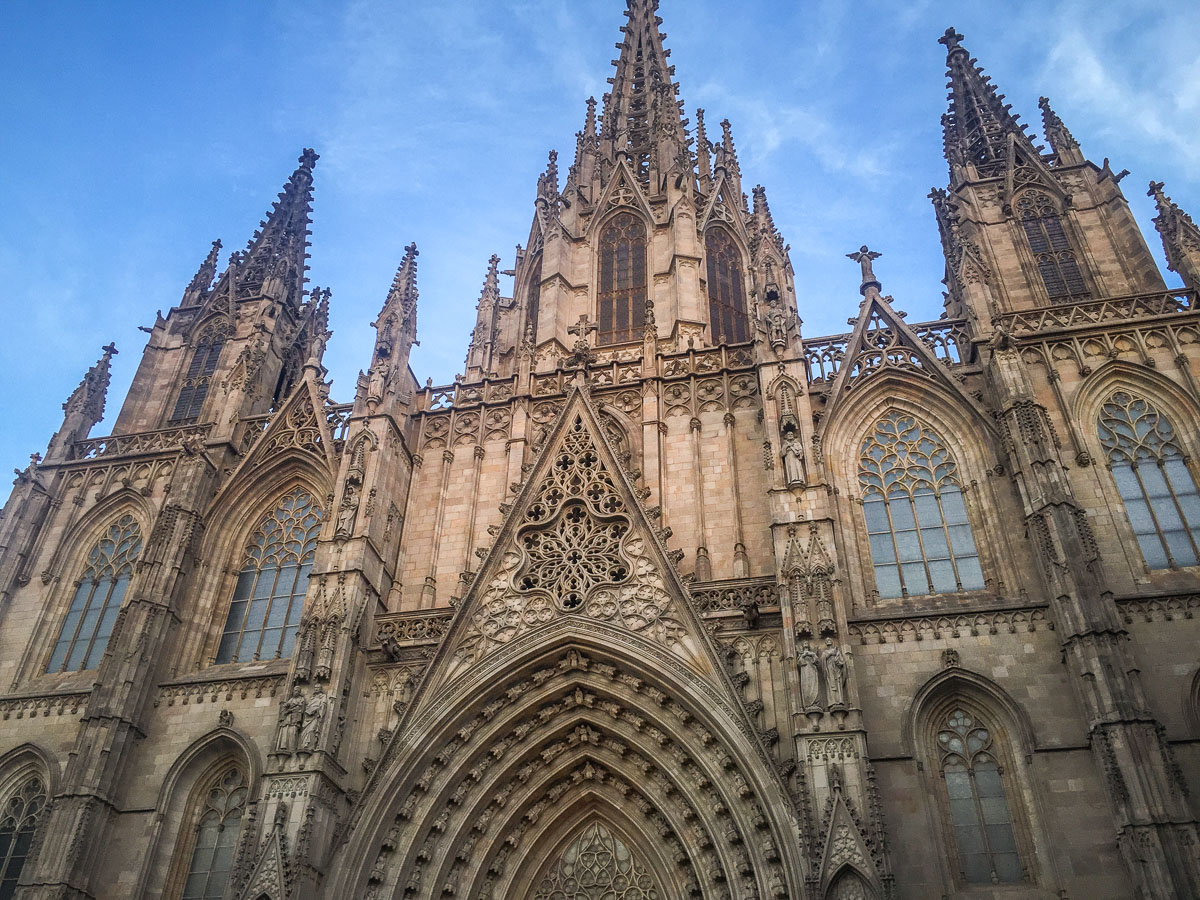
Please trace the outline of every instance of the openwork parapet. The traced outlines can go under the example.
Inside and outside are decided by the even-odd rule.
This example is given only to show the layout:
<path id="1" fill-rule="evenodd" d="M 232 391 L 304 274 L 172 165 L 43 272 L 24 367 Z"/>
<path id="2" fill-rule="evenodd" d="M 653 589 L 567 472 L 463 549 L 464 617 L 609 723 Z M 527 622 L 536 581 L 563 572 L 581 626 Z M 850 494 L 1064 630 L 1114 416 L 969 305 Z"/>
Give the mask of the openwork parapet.
<path id="1" fill-rule="evenodd" d="M 1111 322 L 1182 313 L 1194 312 L 1196 308 L 1196 291 L 1181 289 L 1070 304 L 1064 304 L 1033 310 L 1013 313 L 997 317 L 994 324 L 999 328 L 1012 333 L 1027 333 L 1063 329 L 1079 329 L 1107 324 Z"/>
<path id="2" fill-rule="evenodd" d="M 200 424 L 152 431 L 92 438 L 79 441 L 75 443 L 75 459 L 82 460 L 167 452 L 177 450 L 186 442 L 200 442 L 207 438 L 212 425 Z"/>

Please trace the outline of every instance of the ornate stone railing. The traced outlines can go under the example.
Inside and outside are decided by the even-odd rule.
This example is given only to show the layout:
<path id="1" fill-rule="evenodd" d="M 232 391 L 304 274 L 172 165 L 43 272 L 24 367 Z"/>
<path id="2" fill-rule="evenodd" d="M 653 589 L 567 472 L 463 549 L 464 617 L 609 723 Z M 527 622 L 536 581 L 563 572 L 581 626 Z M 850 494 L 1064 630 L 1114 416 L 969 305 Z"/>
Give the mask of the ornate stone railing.
<path id="1" fill-rule="evenodd" d="M 910 325 L 912 330 L 937 358 L 950 367 L 960 365 L 963 360 L 963 352 L 969 345 L 965 329 L 965 319 L 944 319 Z M 809 339 L 802 342 L 804 356 L 810 383 L 832 382 L 840 369 L 845 355 L 850 333 Z"/>
<path id="2" fill-rule="evenodd" d="M 732 611 L 739 612 L 751 603 L 755 603 L 760 608 L 772 608 L 778 606 L 779 599 L 777 582 L 772 576 L 693 583 L 688 589 L 697 610 L 702 613 Z"/>
<path id="3" fill-rule="evenodd" d="M 326 406 L 325 411 L 331 436 L 335 443 L 344 441 L 348 430 L 350 416 L 354 404 L 336 404 Z"/>
<path id="4" fill-rule="evenodd" d="M 1196 310 L 1196 295 L 1194 291 L 1179 289 L 1078 303 L 1061 305 L 997 316 L 993 323 L 996 327 L 1012 333 L 1026 333 L 1053 330 L 1091 327 L 1124 320 L 1189 312 Z"/>
<path id="5" fill-rule="evenodd" d="M 178 449 L 186 439 L 196 439 L 202 441 L 206 438 L 211 428 L 210 424 L 199 424 L 135 433 L 91 438 L 75 442 L 75 459 L 92 459 L 164 452 Z"/>
<path id="6" fill-rule="evenodd" d="M 448 629 L 453 617 L 453 611 L 432 611 L 389 613 L 378 616 L 375 623 L 375 642 L 386 649 L 406 645 L 436 643 L 442 639 Z"/>

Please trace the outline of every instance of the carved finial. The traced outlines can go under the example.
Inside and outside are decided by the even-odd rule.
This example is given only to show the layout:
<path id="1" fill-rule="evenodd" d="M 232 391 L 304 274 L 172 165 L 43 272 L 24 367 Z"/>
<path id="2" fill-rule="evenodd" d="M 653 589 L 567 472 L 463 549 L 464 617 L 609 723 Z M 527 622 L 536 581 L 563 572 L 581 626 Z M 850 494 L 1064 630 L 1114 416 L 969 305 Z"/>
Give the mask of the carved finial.
<path id="1" fill-rule="evenodd" d="M 1079 150 L 1079 144 L 1050 105 L 1047 97 L 1039 97 L 1038 103 L 1042 113 L 1043 121 L 1043 133 L 1051 147 L 1060 158 L 1066 153 Z"/>
<path id="2" fill-rule="evenodd" d="M 847 258 L 851 259 L 860 263 L 862 281 L 859 292 L 865 295 L 869 287 L 873 286 L 877 291 L 881 286 L 876 278 L 873 269 L 873 261 L 881 256 L 881 253 L 869 250 L 868 246 L 864 244 L 857 251 L 846 254 Z"/>
<path id="3" fill-rule="evenodd" d="M 212 242 L 211 248 L 205 259 L 189 284 L 187 290 L 204 292 L 209 289 L 216 275 L 219 262 L 219 253 L 222 248 L 222 241 L 218 239 Z"/>
<path id="4" fill-rule="evenodd" d="M 101 348 L 104 355 L 110 358 L 113 356 L 118 355 L 119 352 L 115 345 L 115 343 L 110 341 L 111 342 Z"/>
<path id="5" fill-rule="evenodd" d="M 960 49 L 960 42 L 964 39 L 964 35 L 956 31 L 953 27 L 948 27 L 942 36 L 938 38 L 938 42 L 946 46 L 948 53 Z"/>

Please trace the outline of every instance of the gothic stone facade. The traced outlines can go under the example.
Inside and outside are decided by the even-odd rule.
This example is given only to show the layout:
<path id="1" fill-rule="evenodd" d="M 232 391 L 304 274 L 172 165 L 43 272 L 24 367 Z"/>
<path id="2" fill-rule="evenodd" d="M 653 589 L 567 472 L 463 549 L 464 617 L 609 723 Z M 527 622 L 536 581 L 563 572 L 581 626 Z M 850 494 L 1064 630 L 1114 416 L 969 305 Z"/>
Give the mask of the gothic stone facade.
<path id="1" fill-rule="evenodd" d="M 178 304 L 154 324 L 131 390 L 108 437 L 88 437 L 103 412 L 112 345 L 66 403 L 63 426 L 18 477 L 0 524 L 0 897 L 41 898 L 728 898 L 1180 898 L 1200 896 L 1193 789 L 1200 786 L 1200 701 L 1197 654 L 1200 419 L 1200 229 L 1153 183 L 1159 233 L 1185 290 L 1167 289 L 1111 169 L 1094 165 L 1043 99 L 1045 149 L 1035 146 L 951 30 L 945 34 L 951 105 L 943 121 L 949 185 L 931 194 L 946 259 L 944 316 L 909 324 L 881 289 L 874 250 L 857 250 L 862 300 L 848 335 L 803 336 L 791 263 L 760 186 L 748 202 L 728 121 L 716 140 L 683 118 L 652 0 L 630 0 L 611 92 L 588 109 L 564 183 L 554 154 L 538 181 L 532 230 L 516 257 L 514 297 L 500 296 L 498 257 L 490 263 L 462 376 L 449 386 L 421 385 L 407 364 L 417 322 L 417 248 L 410 246 L 376 322 L 377 341 L 350 403 L 330 399 L 323 364 L 330 292 L 304 285 L 314 154 L 307 150 L 258 233 L 219 271 L 217 243 Z"/>

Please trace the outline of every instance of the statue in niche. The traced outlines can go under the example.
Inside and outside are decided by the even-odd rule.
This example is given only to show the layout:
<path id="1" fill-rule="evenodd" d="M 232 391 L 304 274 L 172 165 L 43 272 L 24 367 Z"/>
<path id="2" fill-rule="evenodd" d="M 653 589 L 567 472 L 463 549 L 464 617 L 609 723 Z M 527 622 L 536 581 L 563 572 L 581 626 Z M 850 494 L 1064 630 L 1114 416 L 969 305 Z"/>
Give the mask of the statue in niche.
<path id="1" fill-rule="evenodd" d="M 820 661 L 816 653 L 812 648 L 809 642 L 805 641 L 797 653 L 797 658 L 799 669 L 801 706 L 807 710 L 817 706 L 820 683 Z"/>
<path id="2" fill-rule="evenodd" d="M 359 505 L 358 489 L 353 482 L 347 481 L 342 502 L 338 515 L 338 521 L 336 534 L 340 537 L 349 537 L 353 531 Z"/>
<path id="3" fill-rule="evenodd" d="M 788 317 L 784 309 L 778 304 L 770 305 L 766 314 L 768 337 L 770 344 L 774 347 L 782 347 L 787 345 Z"/>
<path id="4" fill-rule="evenodd" d="M 832 638 L 826 638 L 826 647 L 820 656 L 825 678 L 827 708 L 845 708 L 845 691 L 847 676 L 847 663 L 841 649 L 834 642 Z"/>
<path id="5" fill-rule="evenodd" d="M 789 487 L 804 487 L 806 483 L 805 461 L 803 448 L 799 439 L 793 432 L 787 432 L 783 439 L 782 455 L 786 482 Z"/>
<path id="6" fill-rule="evenodd" d="M 297 749 L 306 705 L 305 700 L 301 694 L 299 686 L 294 685 L 290 695 L 281 706 L 277 735 L 277 749 L 282 752 L 292 753 Z"/>
<path id="7" fill-rule="evenodd" d="M 303 712 L 303 723 L 300 734 L 300 749 L 306 751 L 312 751 L 316 749 L 320 738 L 329 704 L 329 697 L 319 685 L 305 704 Z"/>

